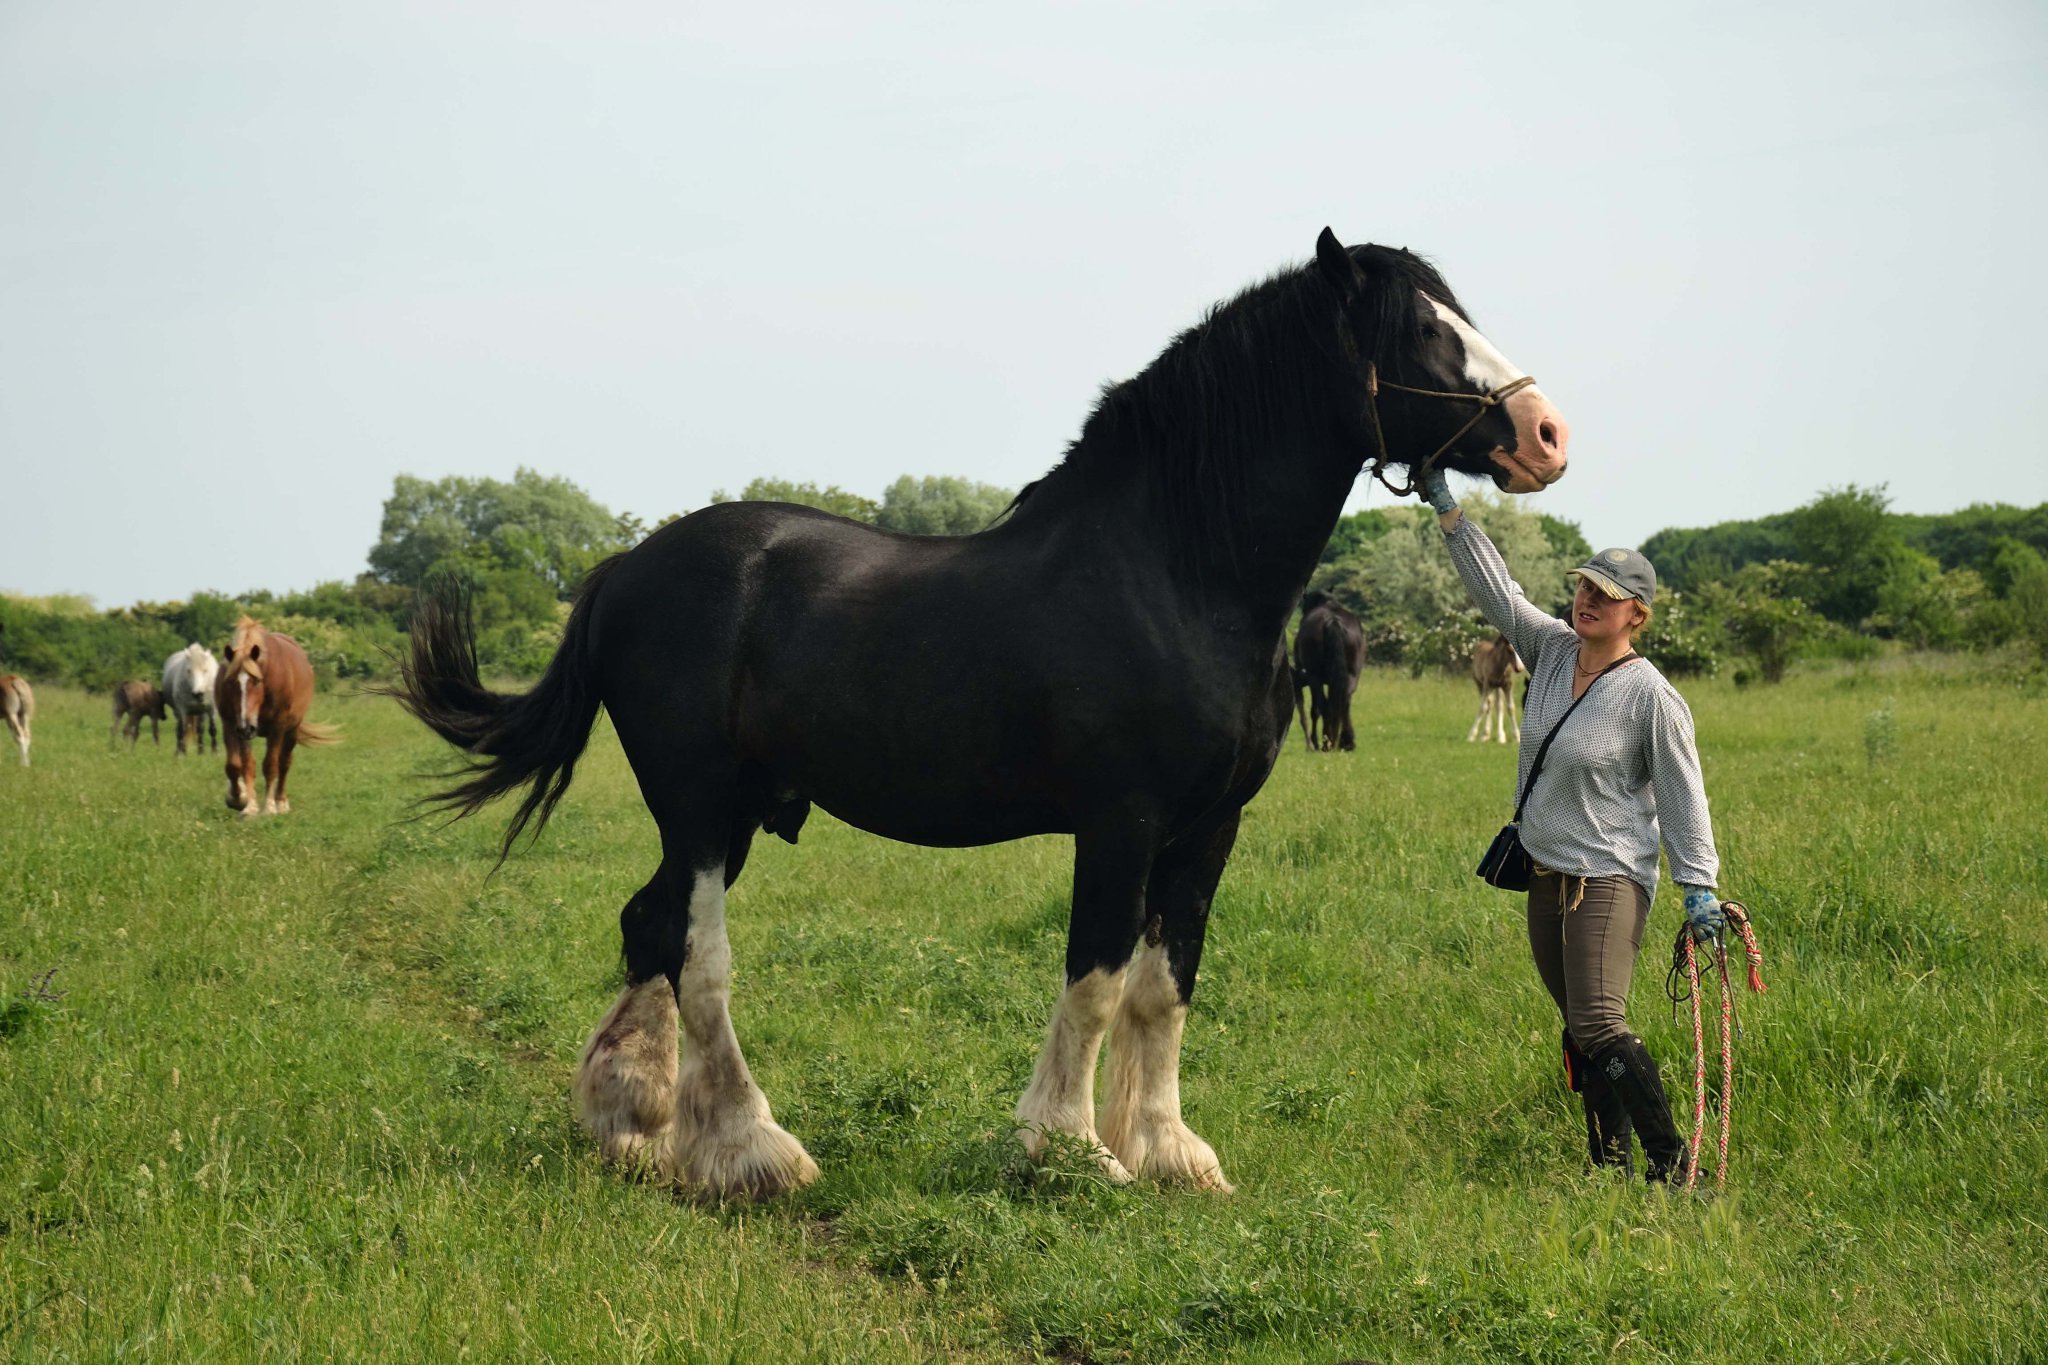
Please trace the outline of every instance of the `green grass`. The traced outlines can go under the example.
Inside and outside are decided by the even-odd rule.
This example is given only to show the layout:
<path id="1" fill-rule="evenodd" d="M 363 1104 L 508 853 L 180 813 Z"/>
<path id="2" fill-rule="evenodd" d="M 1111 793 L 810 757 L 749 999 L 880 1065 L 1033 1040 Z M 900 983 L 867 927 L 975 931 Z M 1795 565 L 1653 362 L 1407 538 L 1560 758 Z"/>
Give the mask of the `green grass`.
<path id="1" fill-rule="evenodd" d="M 1103 1187 L 1070 1161 L 1032 1172 L 1007 1134 L 1059 981 L 1069 853 L 1062 839 L 947 853 L 884 843 L 814 815 L 797 850 L 764 839 L 732 899 L 736 1026 L 779 1116 L 825 1167 L 816 1187 L 766 1208 L 703 1210 L 604 1171 L 575 1126 L 567 1088 L 578 1046 L 617 987 L 616 911 L 656 862 L 656 838 L 607 729 L 542 843 L 487 879 L 498 826 L 399 823 L 414 773 L 442 754 L 387 702 L 325 695 L 315 714 L 344 724 L 342 747 L 301 752 L 291 817 L 243 824 L 225 810 L 219 761 L 107 749 L 103 699 L 43 688 L 34 768 L 0 770 L 0 1352 L 38 1359 L 262 1357 L 847 1360 L 1755 1359 L 2042 1361 L 2048 1336 L 2048 909 L 2048 716 L 2038 695 L 1957 673 L 1900 668 L 1800 675 L 1779 689 L 1690 686 L 1730 893 L 1755 909 L 1771 993 L 1746 1005 L 1731 1193 L 1678 1198 L 1585 1175 L 1578 1114 L 1555 1065 L 1557 1021 L 1527 962 L 1518 902 L 1469 875 L 1509 800 L 1512 749 L 1464 744 L 1470 685 L 1370 676 L 1358 697 L 1359 754 L 1309 757 L 1295 743 L 1252 811 L 1220 896 L 1184 1057 L 1188 1118 L 1219 1150 L 1236 1196 Z M 1638 974 L 1632 1016 L 1681 1091 L 1689 1048 L 1660 991 L 1677 906 L 1664 888 Z"/>

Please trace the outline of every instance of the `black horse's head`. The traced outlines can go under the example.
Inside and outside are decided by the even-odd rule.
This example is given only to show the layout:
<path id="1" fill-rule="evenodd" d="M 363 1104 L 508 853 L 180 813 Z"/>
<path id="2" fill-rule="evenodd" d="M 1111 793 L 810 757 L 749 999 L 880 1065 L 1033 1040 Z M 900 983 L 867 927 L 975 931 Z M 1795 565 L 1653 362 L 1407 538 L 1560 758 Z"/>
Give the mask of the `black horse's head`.
<path id="1" fill-rule="evenodd" d="M 1378 460 L 1417 469 L 1425 464 L 1491 478 L 1503 491 L 1538 492 L 1564 474 L 1569 427 L 1550 401 L 1472 325 L 1439 273 L 1424 260 L 1406 250 L 1369 245 L 1345 248 L 1326 227 L 1317 241 L 1317 269 L 1340 300 L 1347 352 L 1357 363 L 1357 440 Z"/>

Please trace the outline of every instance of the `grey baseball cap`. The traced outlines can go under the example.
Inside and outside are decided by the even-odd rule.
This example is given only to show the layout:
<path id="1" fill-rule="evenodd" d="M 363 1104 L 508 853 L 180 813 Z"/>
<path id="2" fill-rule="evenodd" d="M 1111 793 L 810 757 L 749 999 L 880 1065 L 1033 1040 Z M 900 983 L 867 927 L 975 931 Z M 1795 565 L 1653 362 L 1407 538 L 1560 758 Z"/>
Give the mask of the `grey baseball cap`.
<path id="1" fill-rule="evenodd" d="M 1625 548 L 1608 548 L 1600 551 L 1582 565 L 1568 572 L 1568 580 L 1583 578 L 1609 597 L 1618 600 L 1635 599 L 1647 606 L 1653 604 L 1656 582 L 1655 570 L 1648 559 L 1637 550 Z"/>

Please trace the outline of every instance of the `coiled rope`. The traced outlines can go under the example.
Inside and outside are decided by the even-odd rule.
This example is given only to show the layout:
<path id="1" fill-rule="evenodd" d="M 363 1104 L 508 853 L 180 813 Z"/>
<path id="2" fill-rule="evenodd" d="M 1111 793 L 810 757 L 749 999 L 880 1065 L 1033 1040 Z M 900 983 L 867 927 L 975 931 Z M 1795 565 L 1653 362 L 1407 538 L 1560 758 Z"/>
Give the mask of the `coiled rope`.
<path id="1" fill-rule="evenodd" d="M 1733 1083 L 1734 1043 L 1740 1032 L 1737 1024 L 1734 986 L 1729 975 L 1724 935 L 1715 936 L 1711 967 L 1702 968 L 1698 947 L 1688 927 L 1682 925 L 1675 943 L 1672 969 L 1667 978 L 1667 994 L 1675 1004 L 1690 999 L 1694 1042 L 1695 1113 L 1691 1149 L 1692 1157 L 1685 1183 L 1687 1189 L 1697 1186 L 1700 1153 L 1705 1134 L 1707 1102 L 1706 1051 L 1701 1005 L 1703 970 L 1718 971 L 1721 1002 L 1722 1073 L 1720 1091 L 1720 1128 L 1716 1186 L 1726 1186 L 1734 1091 Z M 1759 994 L 1767 990 L 1761 974 L 1762 957 L 1746 907 L 1730 900 L 1722 905 L 1724 918 L 1741 939 L 1748 962 L 1748 989 Z"/>

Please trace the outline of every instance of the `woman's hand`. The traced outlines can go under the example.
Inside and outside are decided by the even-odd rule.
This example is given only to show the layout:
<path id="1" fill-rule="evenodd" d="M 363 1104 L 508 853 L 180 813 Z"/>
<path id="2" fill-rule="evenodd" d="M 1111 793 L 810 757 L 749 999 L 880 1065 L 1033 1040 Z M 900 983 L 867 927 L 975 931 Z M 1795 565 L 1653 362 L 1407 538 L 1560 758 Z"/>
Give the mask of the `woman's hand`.
<path id="1" fill-rule="evenodd" d="M 1440 469 L 1429 467 L 1413 477 L 1413 485 L 1416 492 L 1442 516 L 1456 510 L 1457 504 L 1449 489 L 1446 477 Z"/>
<path id="2" fill-rule="evenodd" d="M 1713 887 L 1684 886 L 1684 908 L 1687 928 L 1696 942 L 1711 943 L 1719 940 L 1725 928 L 1725 919 L 1720 898 Z"/>

